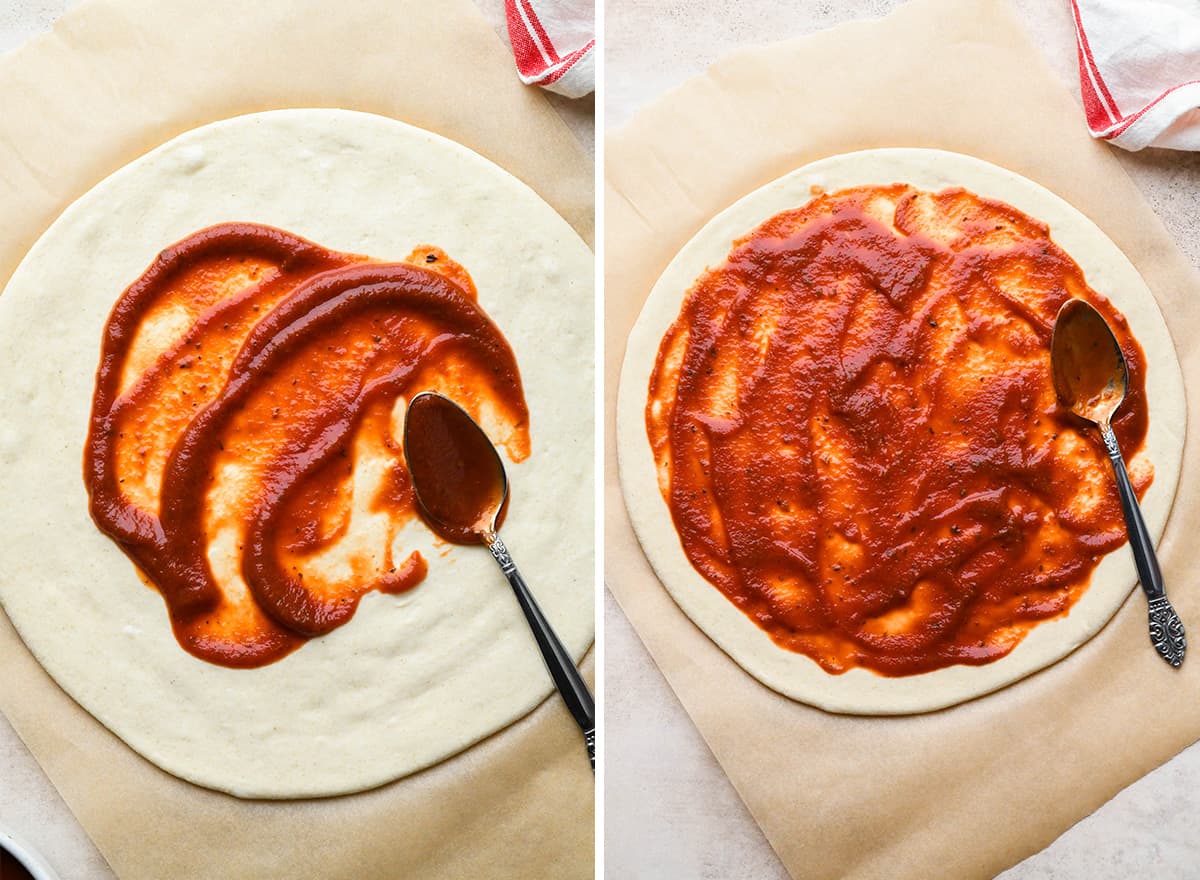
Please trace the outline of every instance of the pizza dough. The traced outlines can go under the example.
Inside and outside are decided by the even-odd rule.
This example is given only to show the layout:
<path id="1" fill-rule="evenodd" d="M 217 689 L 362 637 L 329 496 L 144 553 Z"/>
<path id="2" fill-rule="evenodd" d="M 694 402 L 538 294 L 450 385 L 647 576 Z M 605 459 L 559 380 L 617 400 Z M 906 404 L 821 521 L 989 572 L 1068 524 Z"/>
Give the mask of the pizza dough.
<path id="1" fill-rule="evenodd" d="M 554 690 L 506 580 L 484 548 L 437 546 L 429 530 L 413 522 L 396 539 L 429 560 L 428 579 L 408 594 L 367 594 L 352 622 L 274 664 L 255 670 L 231 670 L 192 658 L 175 643 L 160 595 L 142 585 L 127 558 L 90 520 L 80 467 L 102 328 L 114 301 L 166 245 L 211 224 L 239 220 L 278 226 L 334 249 L 400 261 L 416 244 L 435 243 L 468 268 L 478 287 L 480 302 L 502 330 L 516 354 L 531 415 L 531 455 L 509 469 L 514 494 L 503 535 L 567 649 L 578 659 L 592 641 L 594 584 L 591 543 L 563 539 L 593 529 L 592 254 L 566 223 L 526 186 L 483 158 L 448 140 L 384 117 L 339 110 L 302 109 L 245 115 L 185 133 L 110 176 L 66 210 L 29 252 L 0 297 L 0 460 L 6 472 L 6 503 L 0 511 L 0 601 L 36 658 L 73 698 L 148 760 L 183 779 L 245 797 L 282 798 L 334 795 L 367 789 L 440 761 L 524 716 Z"/>
<path id="2" fill-rule="evenodd" d="M 854 186 L 902 182 L 930 191 L 960 185 L 982 196 L 1002 200 L 1049 225 L 1052 238 L 1080 264 L 1092 288 L 1105 295 L 1125 314 L 1147 357 L 1150 428 L 1144 452 L 1155 467 L 1155 479 L 1142 504 L 1152 534 L 1160 536 L 1173 500 L 1180 467 L 1185 416 L 1182 382 L 1171 341 L 1151 293 L 1127 259 L 1089 220 L 1049 191 L 1017 175 L 971 157 L 935 150 L 883 149 L 836 156 L 808 165 L 750 194 L 709 222 L 676 256 L 655 285 L 629 338 L 618 395 L 617 428 L 621 483 L 635 532 L 659 577 L 681 609 L 743 668 L 779 693 L 830 711 L 863 714 L 899 714 L 935 710 L 986 694 L 1059 660 L 1097 632 L 1127 597 L 1137 578 L 1131 555 L 1125 547 L 1102 559 L 1085 594 L 1066 616 L 1040 624 L 1008 656 L 986 666 L 956 666 L 902 678 L 886 678 L 861 668 L 830 676 L 807 657 L 778 648 L 766 634 L 693 569 L 684 554 L 667 507 L 660 494 L 644 419 L 648 383 L 661 339 L 678 314 L 683 297 L 705 268 L 723 263 L 733 241 L 777 213 L 807 203 L 815 186 L 830 192 Z"/>

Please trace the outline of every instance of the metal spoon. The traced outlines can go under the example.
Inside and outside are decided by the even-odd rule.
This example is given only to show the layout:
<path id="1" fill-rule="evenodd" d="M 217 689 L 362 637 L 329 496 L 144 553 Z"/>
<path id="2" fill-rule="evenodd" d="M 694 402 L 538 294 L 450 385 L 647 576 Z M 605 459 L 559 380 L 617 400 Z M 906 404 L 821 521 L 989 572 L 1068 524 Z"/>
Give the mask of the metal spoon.
<path id="1" fill-rule="evenodd" d="M 497 532 L 508 500 L 508 482 L 502 460 L 483 430 L 461 407 L 440 393 L 425 391 L 413 397 L 408 405 L 404 433 L 404 450 L 418 504 L 428 524 L 441 536 L 456 543 L 485 543 L 511 585 L 539 647 L 548 670 L 571 713 L 582 730 L 593 772 L 595 768 L 595 714 L 593 697 L 573 661 L 544 616 Z"/>
<path id="2" fill-rule="evenodd" d="M 1180 667 L 1186 651 L 1186 638 L 1182 623 L 1168 599 L 1151 537 L 1145 524 L 1111 424 L 1111 419 L 1127 394 L 1128 376 L 1125 360 L 1111 329 L 1097 310 L 1083 300 L 1071 299 L 1062 306 L 1056 318 L 1051 347 L 1052 372 L 1055 389 L 1060 402 L 1078 416 L 1096 425 L 1111 459 L 1131 547 L 1142 587 L 1149 600 L 1149 627 L 1152 644 L 1163 659 L 1173 667 Z"/>

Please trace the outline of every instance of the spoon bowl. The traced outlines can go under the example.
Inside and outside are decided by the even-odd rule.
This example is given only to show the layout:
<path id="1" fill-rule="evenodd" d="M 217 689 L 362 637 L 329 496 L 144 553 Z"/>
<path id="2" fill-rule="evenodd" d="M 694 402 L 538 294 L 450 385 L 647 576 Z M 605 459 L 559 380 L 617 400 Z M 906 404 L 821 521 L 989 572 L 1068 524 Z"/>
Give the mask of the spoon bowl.
<path id="1" fill-rule="evenodd" d="M 1128 387 L 1128 373 L 1125 359 L 1116 338 L 1101 314 L 1084 300 L 1071 299 L 1066 302 L 1058 312 L 1052 336 L 1051 353 L 1053 382 L 1059 400 L 1077 415 L 1099 426 L 1109 425 L 1113 416 L 1123 401 Z"/>
<path id="2" fill-rule="evenodd" d="M 450 398 L 432 391 L 424 391 L 414 396 L 409 403 L 405 423 L 403 444 L 417 502 L 424 519 L 438 535 L 454 543 L 490 543 L 494 541 L 507 507 L 509 485 L 502 459 L 485 433 L 470 415 Z"/>

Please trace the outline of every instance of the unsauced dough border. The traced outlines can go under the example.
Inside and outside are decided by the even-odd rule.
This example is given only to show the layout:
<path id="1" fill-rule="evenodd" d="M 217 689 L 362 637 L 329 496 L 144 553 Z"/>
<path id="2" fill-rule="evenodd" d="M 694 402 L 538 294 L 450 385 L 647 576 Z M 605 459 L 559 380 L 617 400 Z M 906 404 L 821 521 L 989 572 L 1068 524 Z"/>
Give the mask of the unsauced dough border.
<path id="1" fill-rule="evenodd" d="M 367 595 L 352 622 L 272 665 L 256 670 L 231 670 L 198 661 L 175 643 L 161 598 L 140 583 L 129 560 L 91 523 L 82 476 L 82 457 L 102 328 L 117 295 L 149 265 L 160 249 L 205 226 L 231 220 L 276 225 L 334 249 L 399 261 L 418 243 L 436 244 L 467 268 L 478 285 L 480 302 L 507 336 L 519 362 L 531 415 L 531 456 L 510 469 L 513 497 L 503 535 L 571 656 L 580 658 L 594 637 L 592 542 L 567 537 L 593 534 L 593 257 L 569 225 L 521 181 L 457 143 L 386 117 L 342 110 L 306 109 L 252 114 L 205 126 L 176 138 L 108 177 L 67 209 L 27 254 L 0 299 L 0 464 L 6 477 L 0 512 L 0 600 L 28 647 L 64 690 L 139 753 L 167 771 L 201 785 L 247 797 L 280 798 L 335 795 L 371 788 L 444 759 L 522 717 L 552 692 L 552 684 L 505 579 L 484 548 L 436 548 L 428 531 L 416 523 L 399 536 L 400 547 L 420 549 L 430 564 L 427 581 L 403 596 Z"/>
<path id="2" fill-rule="evenodd" d="M 692 567 L 683 551 L 667 507 L 659 491 L 644 419 L 649 381 L 661 339 L 678 314 L 685 293 L 705 269 L 724 262 L 733 241 L 777 213 L 809 202 L 813 185 L 831 192 L 853 186 L 904 182 L 929 191 L 956 185 L 1010 204 L 1049 225 L 1051 237 L 1083 267 L 1089 286 L 1108 297 L 1126 316 L 1146 355 L 1150 425 L 1145 450 L 1157 473 L 1142 505 L 1146 521 L 1156 540 L 1161 536 L 1175 495 L 1181 463 L 1186 414 L 1181 372 L 1166 325 L 1150 290 L 1127 258 L 1094 223 L 1058 196 L 1026 178 L 974 157 L 940 150 L 893 148 L 840 154 L 806 165 L 752 192 L 709 221 L 676 255 L 654 286 L 629 337 L 618 390 L 617 436 L 620 476 L 626 506 L 644 552 L 674 601 L 717 645 L 754 677 L 783 695 L 832 712 L 869 715 L 906 714 L 937 710 L 992 692 L 1060 660 L 1098 632 L 1122 604 L 1138 580 L 1131 553 L 1124 547 L 1104 558 L 1094 572 L 1091 586 L 1067 616 L 1040 624 L 1008 656 L 986 666 L 955 666 L 903 678 L 887 678 L 857 667 L 839 676 L 827 674 L 810 658 L 780 648 Z"/>

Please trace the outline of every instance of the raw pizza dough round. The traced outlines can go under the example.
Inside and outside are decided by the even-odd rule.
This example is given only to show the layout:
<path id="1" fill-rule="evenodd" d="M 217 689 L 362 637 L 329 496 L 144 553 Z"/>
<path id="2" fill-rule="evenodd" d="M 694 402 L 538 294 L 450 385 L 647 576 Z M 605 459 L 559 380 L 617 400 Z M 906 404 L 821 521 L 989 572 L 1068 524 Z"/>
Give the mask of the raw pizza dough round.
<path id="1" fill-rule="evenodd" d="M 1102 231 L 1072 206 L 1038 184 L 992 164 L 965 155 L 929 149 L 876 149 L 834 156 L 803 167 L 756 190 L 713 218 L 683 247 L 656 282 L 629 337 L 618 393 L 617 435 L 620 476 L 627 508 L 644 552 L 675 602 L 711 639 L 748 672 L 779 693 L 832 712 L 872 715 L 909 714 L 944 708 L 997 690 L 1061 659 L 1100 630 L 1121 605 L 1138 580 L 1131 553 L 1124 547 L 1104 558 L 1094 571 L 1089 589 L 1066 616 L 1041 623 L 1007 656 L 985 666 L 954 666 L 907 677 L 883 677 L 861 667 L 831 676 L 807 656 L 784 650 L 693 568 L 683 551 L 668 508 L 659 491 L 644 415 L 649 380 L 663 335 L 679 313 L 683 297 L 706 268 L 724 263 L 733 241 L 776 214 L 808 203 L 816 186 L 829 193 L 855 186 L 903 182 L 932 192 L 958 185 L 985 197 L 1001 200 L 1048 224 L 1052 238 L 1083 268 L 1089 286 L 1108 297 L 1125 316 L 1146 354 L 1150 425 L 1144 452 L 1155 467 L 1155 478 L 1141 505 L 1148 525 L 1157 541 L 1165 525 L 1176 490 L 1181 463 L 1186 414 L 1181 373 L 1167 329 L 1152 294 L 1131 263 Z"/>
<path id="2" fill-rule="evenodd" d="M 483 547 L 438 547 L 420 522 L 409 523 L 396 540 L 406 553 L 418 548 L 429 564 L 428 579 L 407 594 L 367 594 L 352 621 L 270 666 L 239 671 L 201 662 L 176 644 L 160 595 L 142 585 L 128 559 L 90 520 L 81 463 L 103 325 L 116 298 L 166 246 L 203 227 L 231 220 L 275 225 L 337 250 L 400 261 L 416 244 L 436 244 L 467 268 L 478 286 L 480 303 L 505 334 L 518 359 L 531 416 L 531 456 L 519 465 L 508 464 L 514 493 L 503 535 L 568 650 L 579 659 L 593 638 L 593 553 L 590 542 L 563 539 L 593 531 L 592 254 L 564 220 L 524 184 L 482 157 L 447 139 L 384 117 L 342 110 L 298 109 L 239 116 L 186 133 L 114 173 L 67 209 L 32 248 L 0 297 L 0 462 L 5 474 L 5 503 L 0 509 L 0 600 L 28 647 L 66 692 L 139 753 L 178 777 L 245 797 L 288 798 L 342 794 L 375 787 L 451 756 L 525 715 L 552 692 L 552 682 L 503 575 Z"/>

